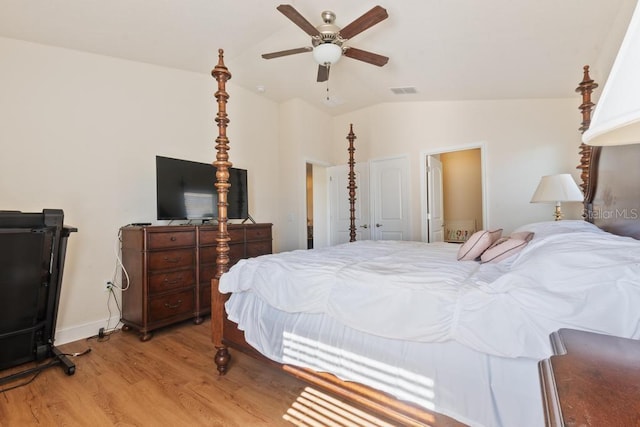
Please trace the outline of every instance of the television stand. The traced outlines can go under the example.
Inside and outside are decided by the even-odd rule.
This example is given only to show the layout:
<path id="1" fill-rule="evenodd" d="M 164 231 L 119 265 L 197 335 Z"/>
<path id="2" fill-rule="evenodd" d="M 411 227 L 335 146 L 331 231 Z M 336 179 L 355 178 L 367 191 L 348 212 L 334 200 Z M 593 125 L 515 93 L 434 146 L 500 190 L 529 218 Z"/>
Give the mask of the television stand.
<path id="1" fill-rule="evenodd" d="M 247 220 L 249 220 L 254 224 L 256 224 L 256 221 L 251 217 L 252 216 L 248 214 L 247 218 L 246 218 L 240 223 L 244 224 Z"/>
<path id="2" fill-rule="evenodd" d="M 122 294 L 122 314 L 123 330 L 136 329 L 139 333 L 141 342 L 152 338 L 152 332 L 159 328 L 192 319 L 197 324 L 202 323 L 203 317 L 211 312 L 211 284 L 216 272 L 218 226 L 207 224 L 205 225 L 149 226 L 140 227 L 126 226 L 121 228 L 122 259 L 125 270 L 129 273 L 129 289 Z M 229 267 L 241 259 L 272 253 L 272 224 L 228 224 L 228 231 L 230 236 Z"/>

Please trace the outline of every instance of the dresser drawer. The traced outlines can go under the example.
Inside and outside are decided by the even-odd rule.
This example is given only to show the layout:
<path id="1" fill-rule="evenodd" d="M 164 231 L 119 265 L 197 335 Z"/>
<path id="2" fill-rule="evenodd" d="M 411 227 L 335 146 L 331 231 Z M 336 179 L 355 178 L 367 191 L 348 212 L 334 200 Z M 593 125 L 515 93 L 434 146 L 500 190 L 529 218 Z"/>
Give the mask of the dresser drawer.
<path id="1" fill-rule="evenodd" d="M 195 306 L 194 289 L 192 288 L 187 290 L 163 296 L 151 298 L 149 302 L 149 321 L 154 322 L 178 316 L 183 316 L 188 317 L 192 316 Z"/>
<path id="2" fill-rule="evenodd" d="M 216 266 L 215 262 L 211 263 L 207 263 L 205 264 L 201 263 L 199 267 L 200 275 L 199 279 L 201 284 L 205 284 L 209 283 L 215 277 L 216 271 Z M 242 258 L 230 258 L 228 266 L 229 269 L 235 264 Z"/>
<path id="3" fill-rule="evenodd" d="M 209 246 L 200 248 L 200 255 L 199 260 L 200 264 L 215 264 L 217 255 L 216 248 L 215 246 Z M 242 243 L 238 244 L 233 244 L 229 245 L 229 251 L 228 255 L 230 259 L 230 262 L 234 263 L 238 260 L 244 257 L 244 247 Z"/>
<path id="4" fill-rule="evenodd" d="M 199 260 L 200 264 L 212 263 L 215 264 L 217 255 L 216 250 L 216 246 L 208 246 L 204 247 L 201 247 L 199 250 L 200 255 L 199 256 Z"/>
<path id="5" fill-rule="evenodd" d="M 229 266 L 233 265 L 234 264 L 239 260 L 245 257 L 244 249 L 244 245 L 243 243 L 239 243 L 237 244 L 230 244 L 229 247 L 229 256 L 230 262 Z"/>
<path id="6" fill-rule="evenodd" d="M 153 273 L 149 275 L 149 291 L 150 295 L 156 294 L 171 290 L 189 287 L 193 286 L 195 283 L 195 276 L 193 267 L 181 270 L 163 273 Z"/>
<path id="7" fill-rule="evenodd" d="M 272 243 L 269 239 L 269 241 L 260 241 L 247 243 L 247 251 L 246 256 L 249 258 L 272 253 Z"/>
<path id="8" fill-rule="evenodd" d="M 175 250 L 172 250 L 149 253 L 148 260 L 148 268 L 153 271 L 157 270 L 176 269 L 186 267 L 191 267 L 195 265 L 195 249 L 179 249 Z"/>
<path id="9" fill-rule="evenodd" d="M 246 241 L 259 240 L 264 240 L 266 239 L 271 240 L 271 227 L 257 227 L 253 228 L 246 228 Z"/>
<path id="10" fill-rule="evenodd" d="M 245 232 L 244 228 L 231 228 L 227 230 L 230 238 L 230 243 L 241 242 L 245 241 L 244 240 Z"/>
<path id="11" fill-rule="evenodd" d="M 195 246 L 196 241 L 195 236 L 195 230 L 188 230 L 182 231 L 176 230 L 178 231 L 156 232 L 149 232 L 147 236 L 148 240 L 148 249 L 160 249 L 181 247 L 190 246 Z"/>
<path id="12" fill-rule="evenodd" d="M 201 264 L 200 267 L 200 284 L 206 284 L 211 282 L 211 281 L 215 276 L 216 271 L 216 267 L 215 263 L 213 264 L 207 264 L 205 265 Z"/>
<path id="13" fill-rule="evenodd" d="M 217 228 L 212 228 L 208 229 L 200 229 L 199 234 L 199 244 L 202 245 L 215 245 L 217 241 L 216 239 L 217 237 Z"/>
<path id="14" fill-rule="evenodd" d="M 201 285 L 199 299 L 200 297 L 200 306 L 201 310 L 205 311 L 210 309 L 211 305 L 211 287 L 210 282 L 206 282 L 209 284 Z"/>
<path id="15" fill-rule="evenodd" d="M 214 229 L 200 230 L 199 245 L 213 245 L 217 244 L 217 237 L 218 233 L 217 228 Z M 239 242 L 244 242 L 244 228 L 229 228 L 227 229 L 230 240 L 230 243 Z"/>

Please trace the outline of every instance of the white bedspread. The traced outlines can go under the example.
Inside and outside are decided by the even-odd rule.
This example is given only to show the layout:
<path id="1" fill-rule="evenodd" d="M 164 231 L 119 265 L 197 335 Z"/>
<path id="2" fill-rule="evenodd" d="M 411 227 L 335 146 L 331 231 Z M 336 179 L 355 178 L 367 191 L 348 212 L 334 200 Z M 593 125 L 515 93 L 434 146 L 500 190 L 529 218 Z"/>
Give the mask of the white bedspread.
<path id="1" fill-rule="evenodd" d="M 415 242 L 361 241 L 324 249 L 302 250 L 242 260 L 221 277 L 220 292 L 252 292 L 277 309 L 285 312 L 323 313 L 354 329 L 382 337 L 421 342 L 439 342 L 454 340 L 479 352 L 498 356 L 542 359 L 551 355 L 548 334 L 562 327 L 569 327 L 638 338 L 640 332 L 640 241 L 608 234 L 583 221 L 563 221 L 563 226 L 544 223 L 527 226 L 537 235 L 521 253 L 500 263 L 492 264 L 456 260 L 458 245 L 442 243 L 430 244 Z"/>
<path id="2" fill-rule="evenodd" d="M 265 303 L 251 291 L 234 294 L 226 305 L 230 320 L 235 321 L 244 332 L 246 341 L 265 356 L 277 362 L 309 368 L 319 372 L 329 372 L 345 381 L 355 381 L 392 395 L 398 399 L 414 403 L 428 409 L 451 417 L 467 425 L 475 427 L 540 427 L 544 425 L 544 415 L 536 360 L 527 358 L 507 358 L 483 354 L 453 341 L 430 343 L 389 339 L 370 335 L 345 326 L 324 314 L 289 313 L 278 310 Z"/>

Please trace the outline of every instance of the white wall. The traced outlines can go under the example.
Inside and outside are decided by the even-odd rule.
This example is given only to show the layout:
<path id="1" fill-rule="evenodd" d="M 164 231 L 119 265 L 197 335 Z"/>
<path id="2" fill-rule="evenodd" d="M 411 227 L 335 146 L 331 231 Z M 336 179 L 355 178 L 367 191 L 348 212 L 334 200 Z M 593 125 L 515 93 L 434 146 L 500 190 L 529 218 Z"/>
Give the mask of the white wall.
<path id="1" fill-rule="evenodd" d="M 215 160 L 215 139 L 217 132 L 214 120 L 217 106 L 213 95 L 217 86 L 208 69 L 199 74 L 13 40 L 0 38 L 0 118 L 0 141 L 3 153 L 0 157 L 0 209 L 40 211 L 44 208 L 60 208 L 64 210 L 66 223 L 77 227 L 79 231 L 70 237 L 57 328 L 59 343 L 95 334 L 105 324 L 108 313 L 104 282 L 112 277 L 116 261 L 117 234 L 120 227 L 132 222 L 155 222 L 155 154 L 205 162 Z M 280 192 L 270 179 L 263 179 L 278 168 L 277 146 L 278 142 L 278 105 L 232 85 L 232 80 L 228 86 L 231 96 L 227 107 L 231 120 L 228 130 L 232 163 L 249 170 L 251 214 L 259 221 L 270 221 L 277 216 L 277 206 L 272 202 Z M 117 308 L 111 307 L 117 320 Z"/>
<path id="2" fill-rule="evenodd" d="M 334 154 L 342 151 L 343 143 L 336 131 L 353 123 L 361 156 L 356 156 L 358 162 L 408 153 L 411 163 L 412 226 L 411 233 L 413 240 L 421 240 L 422 232 L 420 209 L 420 164 L 424 152 L 447 151 L 472 144 L 483 143 L 486 149 L 487 213 L 486 223 L 489 228 L 504 228 L 506 233 L 525 223 L 552 219 L 553 206 L 529 204 L 529 201 L 542 175 L 564 172 L 571 173 L 577 180 L 579 174 L 575 167 L 579 163 L 578 148 L 580 142 L 578 105 L 581 101 L 577 98 L 565 99 L 392 103 L 382 104 L 334 118 Z M 579 207 L 574 205 L 574 209 L 566 208 L 566 218 L 579 218 Z M 346 155 L 341 162 L 338 158 L 337 163 L 346 163 Z"/>
<path id="3" fill-rule="evenodd" d="M 281 104 L 280 109 L 279 181 L 278 200 L 281 210 L 277 221 L 278 225 L 274 231 L 278 236 L 278 251 L 306 248 L 306 163 L 321 164 L 327 163 L 331 157 L 332 152 L 331 135 L 331 118 L 325 113 L 299 99 L 293 99 Z M 326 219 L 321 216 L 322 212 L 314 211 L 314 221 L 321 222 Z"/>

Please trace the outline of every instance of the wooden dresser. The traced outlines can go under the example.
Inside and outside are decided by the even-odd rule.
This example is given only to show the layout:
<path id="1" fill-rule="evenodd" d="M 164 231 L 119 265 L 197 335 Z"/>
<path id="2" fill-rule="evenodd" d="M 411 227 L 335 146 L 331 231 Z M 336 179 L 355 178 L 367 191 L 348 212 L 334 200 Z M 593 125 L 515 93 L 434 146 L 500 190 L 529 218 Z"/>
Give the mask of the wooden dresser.
<path id="1" fill-rule="evenodd" d="M 213 225 L 181 225 L 177 226 L 128 226 L 121 228 L 122 263 L 129 276 L 129 288 L 122 293 L 122 320 L 125 330 L 131 328 L 138 330 L 142 341 L 150 340 L 152 330 L 184 320 L 193 318 L 195 323 L 201 323 L 204 315 L 210 313 L 211 295 L 211 280 L 215 274 L 216 244 L 217 227 Z M 272 224 L 228 224 L 230 239 L 230 267 L 241 259 L 272 253 Z M 126 287 L 126 277 L 122 282 Z"/>
<path id="2" fill-rule="evenodd" d="M 539 363 L 539 369 L 545 414 L 546 426 L 573 426 L 577 427 L 604 426 L 640 426 L 640 341 L 568 329 L 562 329 L 550 336 L 555 355 Z"/>

